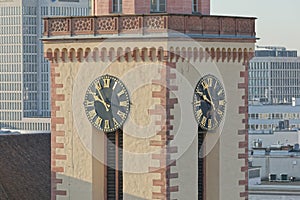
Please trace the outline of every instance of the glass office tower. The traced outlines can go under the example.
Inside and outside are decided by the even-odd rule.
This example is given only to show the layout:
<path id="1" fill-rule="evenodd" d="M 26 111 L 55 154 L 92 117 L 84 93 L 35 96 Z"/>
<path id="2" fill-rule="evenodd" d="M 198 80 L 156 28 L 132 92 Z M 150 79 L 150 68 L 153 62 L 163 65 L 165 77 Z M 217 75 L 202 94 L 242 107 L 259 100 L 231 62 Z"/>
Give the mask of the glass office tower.
<path id="1" fill-rule="evenodd" d="M 82 0 L 15 0 L 11 1 L 1 1 L 0 4 L 0 101 L 0 128 L 4 128 L 33 131 L 50 131 L 50 78 L 49 63 L 44 57 L 43 49 L 41 40 L 43 28 L 43 17 L 52 16 L 84 16 L 90 14 L 90 1 Z"/>

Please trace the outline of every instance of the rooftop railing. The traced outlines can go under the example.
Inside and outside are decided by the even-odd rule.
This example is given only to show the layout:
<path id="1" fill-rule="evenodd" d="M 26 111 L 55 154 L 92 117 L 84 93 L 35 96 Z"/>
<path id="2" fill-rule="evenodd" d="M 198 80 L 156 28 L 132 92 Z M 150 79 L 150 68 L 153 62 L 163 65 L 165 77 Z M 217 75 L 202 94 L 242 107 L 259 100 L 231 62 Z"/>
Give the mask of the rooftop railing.
<path id="1" fill-rule="evenodd" d="M 90 35 L 128 34 L 143 34 L 141 35 L 152 33 L 167 33 L 171 30 L 187 34 L 213 35 L 220 36 L 245 36 L 255 38 L 255 18 L 245 17 L 210 16 L 196 15 L 164 14 L 150 14 L 148 15 L 116 15 L 98 16 L 76 17 L 62 17 L 44 18 L 44 36 L 47 37 L 69 35 L 67 36 Z"/>

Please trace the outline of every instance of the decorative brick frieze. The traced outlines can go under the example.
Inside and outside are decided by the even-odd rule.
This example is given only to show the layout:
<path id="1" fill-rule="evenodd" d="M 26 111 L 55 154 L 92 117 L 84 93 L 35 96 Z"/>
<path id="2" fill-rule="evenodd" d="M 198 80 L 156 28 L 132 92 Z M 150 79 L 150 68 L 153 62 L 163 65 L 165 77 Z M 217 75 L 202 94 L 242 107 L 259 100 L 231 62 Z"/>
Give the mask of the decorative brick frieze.
<path id="1" fill-rule="evenodd" d="M 203 36 L 212 35 L 222 38 L 223 40 L 229 36 L 240 38 L 239 36 L 243 36 L 243 41 L 246 41 L 246 35 L 249 39 L 253 38 L 255 41 L 255 18 L 237 17 L 226 17 L 203 15 L 177 14 L 166 14 L 158 13 L 160 14 L 143 15 L 139 14 L 135 15 L 105 15 L 99 16 L 77 17 L 44 18 L 44 36 L 51 37 L 62 35 L 69 35 L 71 38 L 75 36 L 84 34 L 93 36 L 98 35 L 116 34 L 120 33 L 135 34 L 160 33 L 165 33 L 174 30 L 188 35 L 189 33 L 203 35 Z"/>

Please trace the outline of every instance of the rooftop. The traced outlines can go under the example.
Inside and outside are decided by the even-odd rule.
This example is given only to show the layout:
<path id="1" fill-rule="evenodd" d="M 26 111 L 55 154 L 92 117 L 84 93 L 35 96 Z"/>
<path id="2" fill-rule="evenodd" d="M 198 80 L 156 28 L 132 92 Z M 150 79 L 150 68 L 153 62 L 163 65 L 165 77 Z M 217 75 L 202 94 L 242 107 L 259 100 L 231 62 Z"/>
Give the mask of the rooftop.
<path id="1" fill-rule="evenodd" d="M 28 199 L 35 200 L 39 199 L 44 200 L 50 200 L 50 180 L 51 176 L 50 163 L 50 134 L 9 134 L 0 136 L 0 199 Z"/>

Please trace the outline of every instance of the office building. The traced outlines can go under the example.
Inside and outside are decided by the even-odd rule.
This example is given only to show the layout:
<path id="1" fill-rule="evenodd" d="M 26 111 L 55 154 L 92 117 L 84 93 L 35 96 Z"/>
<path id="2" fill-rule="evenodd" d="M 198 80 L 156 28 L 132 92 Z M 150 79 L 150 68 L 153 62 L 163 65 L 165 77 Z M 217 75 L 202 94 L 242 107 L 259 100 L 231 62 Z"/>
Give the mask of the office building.
<path id="1" fill-rule="evenodd" d="M 295 106 L 291 105 L 263 105 L 249 105 L 249 133 L 271 133 L 277 130 L 283 130 L 300 129 L 300 104 L 296 104 Z"/>
<path id="2" fill-rule="evenodd" d="M 50 131 L 50 70 L 48 61 L 44 58 L 44 54 L 41 40 L 43 28 L 43 17 L 52 16 L 83 16 L 89 14 L 90 1 L 82 0 L 16 0 L 10 1 L 1 1 L 0 4 L 0 100 L 0 128 L 36 131 Z"/>
<path id="3" fill-rule="evenodd" d="M 263 48 L 265 50 L 255 50 L 255 57 L 250 61 L 249 72 L 249 105 L 259 102 L 265 104 L 291 104 L 294 97 L 295 98 L 300 98 L 300 57 L 297 57 L 297 51 L 290 51 L 283 47 L 271 47 L 273 46 L 259 47 L 259 45 L 257 49 Z"/>

